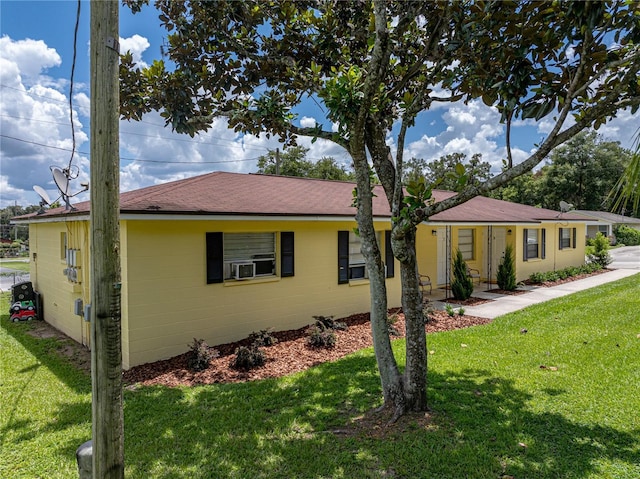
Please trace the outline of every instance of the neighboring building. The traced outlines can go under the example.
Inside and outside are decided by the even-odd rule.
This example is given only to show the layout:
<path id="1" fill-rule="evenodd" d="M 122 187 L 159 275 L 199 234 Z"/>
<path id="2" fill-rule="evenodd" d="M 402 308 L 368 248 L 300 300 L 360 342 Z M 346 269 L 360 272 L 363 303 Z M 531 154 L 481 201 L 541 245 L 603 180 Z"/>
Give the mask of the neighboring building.
<path id="1" fill-rule="evenodd" d="M 640 230 L 640 219 L 616 214 L 614 213 L 597 211 L 583 210 L 576 210 L 571 212 L 586 219 L 587 235 L 586 233 L 587 238 L 595 238 L 598 232 L 610 238 L 614 238 L 613 229 L 619 225 L 623 225 Z"/>
<path id="2" fill-rule="evenodd" d="M 124 369 L 183 353 L 195 337 L 213 345 L 246 338 L 251 332 L 272 327 L 279 330 L 294 329 L 312 323 L 314 314 L 341 317 L 370 310 L 368 275 L 354 231 L 353 183 L 299 178 L 217 172 L 120 194 L 120 243 L 122 290 L 122 348 Z M 454 249 L 460 248 L 470 267 L 479 270 L 482 280 L 494 280 L 506 243 L 514 247 L 518 281 L 525 279 L 533 272 L 557 269 L 584 263 L 585 220 L 578 216 L 478 196 L 463 204 L 434 216 L 417 228 L 417 254 L 419 269 L 441 287 L 450 283 L 449 266 Z M 90 264 L 89 203 L 83 202 L 70 211 L 59 208 L 13 219 L 17 223 L 30 224 L 31 280 L 44 299 L 43 318 L 75 340 L 89 346 L 89 324 L 76 314 L 76 301 L 90 302 Z M 381 187 L 375 186 L 374 223 L 386 268 L 389 307 L 401 306 L 399 263 L 393 258 L 389 244 L 390 211 Z M 434 191 L 436 202 L 455 193 Z"/>

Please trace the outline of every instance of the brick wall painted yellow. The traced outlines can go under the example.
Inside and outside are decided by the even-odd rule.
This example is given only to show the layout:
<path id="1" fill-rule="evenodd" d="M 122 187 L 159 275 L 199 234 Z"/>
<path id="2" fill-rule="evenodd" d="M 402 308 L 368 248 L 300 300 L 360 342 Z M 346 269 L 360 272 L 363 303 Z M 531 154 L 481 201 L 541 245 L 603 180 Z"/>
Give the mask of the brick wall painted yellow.
<path id="1" fill-rule="evenodd" d="M 418 266 L 418 270 L 420 274 L 427 275 L 431 278 L 434 288 L 437 277 L 437 267 L 438 263 L 437 250 L 437 236 L 432 235 L 432 230 L 437 228 L 432 226 L 422 224 L 417 226 L 416 241 L 416 254 Z"/>
<path id="2" fill-rule="evenodd" d="M 523 237 L 523 230 L 528 227 L 522 226 L 516 227 L 516 237 L 514 241 L 514 250 L 516 265 L 516 274 L 518 282 L 528 279 L 531 274 L 535 272 L 544 272 L 562 269 L 569 266 L 578 266 L 584 264 L 585 260 L 585 224 L 557 223 L 548 222 L 537 225 L 533 225 L 529 227 L 546 228 L 546 250 L 545 259 L 530 259 L 524 262 L 523 255 L 524 242 Z M 576 248 L 559 249 L 559 228 L 577 228 L 576 235 Z"/>
<path id="3" fill-rule="evenodd" d="M 337 230 L 352 230 L 355 222 L 293 222 L 271 221 L 256 222 L 172 221 L 127 221 L 127 278 L 136 278 L 127 283 L 127 322 L 128 330 L 126 367 L 173 356 L 185 352 L 194 338 L 202 338 L 212 345 L 246 338 L 251 332 L 270 327 L 280 330 L 299 328 L 313 322 L 312 315 L 333 315 L 337 318 L 370 310 L 368 282 L 339 285 L 337 281 Z M 206 285 L 206 255 L 205 232 L 270 232 L 293 231 L 295 235 L 295 277 Z M 396 261 L 396 277 L 387 280 L 389 307 L 400 306 L 400 279 L 399 266 Z M 379 228 L 383 229 L 388 225 L 380 223 Z"/>
<path id="4" fill-rule="evenodd" d="M 81 317 L 74 314 L 74 304 L 76 299 L 82 299 L 85 304 L 89 302 L 89 264 L 88 251 L 87 222 L 68 222 L 66 223 L 43 223 L 30 225 L 30 251 L 31 257 L 30 270 L 31 280 L 35 290 L 42 293 L 44 316 L 45 320 L 61 331 L 82 344 L 89 344 L 89 325 L 83 321 Z M 67 247 L 80 250 L 79 261 L 82 281 L 78 284 L 69 282 L 63 271 L 67 266 L 65 259 L 61 257 L 62 246 L 61 241 L 62 233 L 66 233 L 67 241 Z M 36 257 L 34 262 L 34 253 Z"/>

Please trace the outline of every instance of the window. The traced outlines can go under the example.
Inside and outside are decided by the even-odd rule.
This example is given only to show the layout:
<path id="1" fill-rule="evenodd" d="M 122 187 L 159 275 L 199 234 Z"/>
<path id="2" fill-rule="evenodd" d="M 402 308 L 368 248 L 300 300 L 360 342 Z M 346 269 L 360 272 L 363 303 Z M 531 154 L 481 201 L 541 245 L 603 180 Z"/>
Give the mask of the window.
<path id="1" fill-rule="evenodd" d="M 545 259 L 546 247 L 546 231 L 543 227 L 542 229 L 524 229 L 523 232 L 524 243 L 523 247 L 524 255 L 524 261 L 531 259 Z"/>
<path id="2" fill-rule="evenodd" d="M 465 261 L 474 259 L 474 229 L 460 229 L 458 232 L 458 249 L 460 250 Z"/>
<path id="3" fill-rule="evenodd" d="M 559 233 L 559 250 L 570 248 L 576 248 L 576 228 L 560 228 Z"/>
<path id="4" fill-rule="evenodd" d="M 213 232 L 206 235 L 207 275 L 207 283 L 218 283 L 228 280 L 244 280 L 259 277 L 274 276 L 276 272 L 276 233 L 227 233 Z M 281 267 L 280 276 L 294 276 L 294 232 L 282 232 L 280 236 L 281 255 L 280 253 Z"/>
<path id="5" fill-rule="evenodd" d="M 67 257 L 67 234 L 66 232 L 62 232 L 61 234 L 60 232 L 60 259 L 64 261 L 66 261 Z"/>
<path id="6" fill-rule="evenodd" d="M 606 225 L 598 225 L 598 232 L 602 233 L 604 236 L 608 236 L 608 226 Z"/>
<path id="7" fill-rule="evenodd" d="M 347 283 L 351 280 L 368 279 L 368 272 L 365 263 L 365 259 L 361 252 L 361 239 L 352 231 L 338 231 L 338 283 L 341 284 Z M 375 238 L 380 245 L 380 234 L 378 231 Z M 387 277 L 389 277 L 389 268 L 387 268 Z M 391 271 L 393 275 L 393 265 Z"/>

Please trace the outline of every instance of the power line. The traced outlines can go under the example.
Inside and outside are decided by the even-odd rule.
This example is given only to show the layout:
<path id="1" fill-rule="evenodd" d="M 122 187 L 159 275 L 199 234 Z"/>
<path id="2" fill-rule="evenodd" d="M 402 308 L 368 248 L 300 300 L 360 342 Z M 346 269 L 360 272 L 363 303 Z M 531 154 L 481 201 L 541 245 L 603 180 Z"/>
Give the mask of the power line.
<path id="1" fill-rule="evenodd" d="M 69 116 L 72 138 L 72 149 L 66 173 L 68 175 L 71 168 L 76 147 L 75 128 L 73 120 L 73 97 L 74 77 L 77 53 L 77 40 L 80 20 L 81 6 L 81 0 L 77 0 L 77 7 L 75 27 L 73 41 L 73 51 L 71 69 L 69 91 Z"/>
<path id="2" fill-rule="evenodd" d="M 154 135 L 124 131 L 120 130 L 120 134 L 137 136 L 174 141 L 189 143 L 197 145 L 227 146 L 205 141 L 195 141 L 190 139 L 169 137 L 168 136 Z M 0 117 L 4 117 L 35 122 L 60 125 L 67 126 L 67 122 L 60 122 L 15 116 L 6 114 L 0 114 Z M 262 151 L 267 152 L 269 149 L 265 147 L 255 147 L 240 145 L 235 141 L 220 138 L 221 141 L 225 141 L 232 144 L 240 147 L 244 150 Z"/>
<path id="3" fill-rule="evenodd" d="M 198 162 L 188 161 L 151 160 L 138 158 L 131 158 L 120 156 L 120 160 L 136 162 L 162 163 L 171 164 L 190 164 L 194 165 L 203 164 L 213 164 L 230 163 L 250 161 L 256 161 L 260 157 L 242 159 L 230 160 L 202 161 Z M 2 134 L 0 134 L 0 137 L 38 146 L 53 149 L 69 152 L 73 150 L 66 148 L 58 147 L 18 138 Z M 88 156 L 91 154 L 88 152 L 78 151 L 77 153 Z"/>

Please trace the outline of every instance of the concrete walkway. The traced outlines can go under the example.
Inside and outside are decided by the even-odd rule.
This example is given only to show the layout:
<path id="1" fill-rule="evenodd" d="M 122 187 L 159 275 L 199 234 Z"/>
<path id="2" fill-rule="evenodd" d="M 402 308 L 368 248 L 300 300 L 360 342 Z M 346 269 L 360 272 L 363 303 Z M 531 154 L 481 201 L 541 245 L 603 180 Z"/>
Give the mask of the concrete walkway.
<path id="1" fill-rule="evenodd" d="M 502 295 L 486 292 L 490 287 L 484 283 L 477 286 L 472 296 L 479 298 L 491 299 L 492 301 L 475 306 L 464 306 L 465 314 L 475 316 L 492 319 L 498 316 L 522 309 L 528 306 L 581 291 L 637 274 L 637 281 L 640 293 L 640 275 L 638 270 L 632 269 L 619 269 L 615 270 L 551 287 L 537 286 L 529 286 L 521 288 L 530 291 L 519 295 Z M 445 301 L 441 299 L 433 302 L 436 309 L 444 309 Z M 451 305 L 457 308 L 456 304 Z"/>

